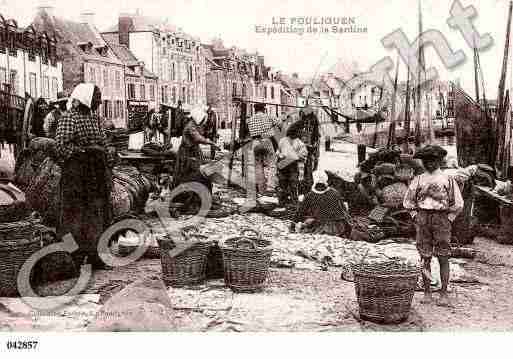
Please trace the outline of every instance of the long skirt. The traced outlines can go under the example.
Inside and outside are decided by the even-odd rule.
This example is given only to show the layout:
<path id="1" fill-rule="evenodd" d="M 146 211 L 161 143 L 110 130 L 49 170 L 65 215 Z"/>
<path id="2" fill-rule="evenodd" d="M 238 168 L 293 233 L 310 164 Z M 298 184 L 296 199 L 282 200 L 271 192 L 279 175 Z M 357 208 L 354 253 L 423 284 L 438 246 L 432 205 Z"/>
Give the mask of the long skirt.
<path id="1" fill-rule="evenodd" d="M 173 188 L 177 187 L 181 184 L 189 182 L 194 182 L 202 184 L 207 188 L 210 194 L 212 193 L 212 182 L 202 174 L 200 170 L 200 166 L 204 162 L 202 153 L 199 146 L 190 146 L 182 144 L 179 148 L 177 155 L 177 159 L 173 175 Z M 199 196 L 191 192 L 185 192 L 174 197 L 172 202 L 178 202 L 183 203 L 185 208 L 195 209 L 202 204 Z"/>
<path id="2" fill-rule="evenodd" d="M 112 181 L 110 170 L 107 165 L 107 160 L 105 152 L 98 150 L 88 150 L 84 153 L 77 153 L 65 162 L 63 167 L 60 187 L 61 201 L 58 231 L 60 239 L 70 233 L 80 249 L 73 255 L 80 262 L 84 256 L 88 256 L 92 264 L 99 259 L 99 254 L 97 248 L 100 237 L 111 221 L 111 209 L 110 196 Z"/>

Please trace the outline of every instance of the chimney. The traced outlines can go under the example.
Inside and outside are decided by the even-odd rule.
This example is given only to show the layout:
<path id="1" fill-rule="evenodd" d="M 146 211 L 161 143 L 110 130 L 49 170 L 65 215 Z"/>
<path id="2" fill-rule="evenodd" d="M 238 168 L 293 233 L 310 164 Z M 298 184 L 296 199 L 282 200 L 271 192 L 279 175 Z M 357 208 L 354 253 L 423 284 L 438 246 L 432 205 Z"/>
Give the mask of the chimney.
<path id="1" fill-rule="evenodd" d="M 91 26 L 95 26 L 95 13 L 91 11 L 85 11 L 80 14 L 80 19 L 81 23 L 85 23 L 91 25 Z"/>
<path id="2" fill-rule="evenodd" d="M 119 43 L 126 46 L 130 49 L 129 34 L 131 29 L 133 25 L 133 21 L 131 16 L 129 15 L 131 14 L 123 13 L 119 15 L 118 22 L 118 29 Z"/>
<path id="3" fill-rule="evenodd" d="M 37 12 L 40 13 L 46 13 L 48 16 L 53 17 L 55 13 L 55 9 L 53 5 L 53 1 L 51 0 L 42 0 L 38 2 L 40 3 L 37 7 Z M 3 1 L 2 4 L 6 4 L 6 1 Z M 6 14 L 2 12 L 3 15 L 6 16 Z"/>

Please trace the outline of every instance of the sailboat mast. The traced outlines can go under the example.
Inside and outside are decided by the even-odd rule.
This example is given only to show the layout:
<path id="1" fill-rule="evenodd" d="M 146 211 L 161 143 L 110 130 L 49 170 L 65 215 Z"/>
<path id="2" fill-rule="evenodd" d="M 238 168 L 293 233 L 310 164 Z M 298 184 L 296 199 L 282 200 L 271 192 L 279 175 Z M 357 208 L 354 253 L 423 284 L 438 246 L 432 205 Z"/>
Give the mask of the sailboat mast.
<path id="1" fill-rule="evenodd" d="M 495 160 L 496 167 L 500 168 L 503 161 L 503 155 L 505 144 L 505 133 L 506 129 L 505 118 L 505 110 L 509 106 L 505 106 L 504 99 L 505 83 L 507 72 L 507 66 L 509 54 L 510 39 L 511 21 L 513 6 L 513 1 L 510 1 L 509 7 L 507 27 L 503 61 L 498 93 L 498 108 L 497 127 L 496 137 L 498 141 Z"/>
<path id="2" fill-rule="evenodd" d="M 393 145 L 395 144 L 396 140 L 395 136 L 396 120 L 396 106 L 397 90 L 398 84 L 399 62 L 399 57 L 397 60 L 395 76 L 394 83 L 394 88 L 391 101 L 391 114 L 389 132 L 387 147 L 389 148 Z"/>
<path id="3" fill-rule="evenodd" d="M 474 62 L 475 82 L 475 87 L 476 101 L 479 105 L 480 99 L 479 91 L 478 72 L 478 54 L 477 49 L 475 46 L 475 41 L 474 43 L 474 50 L 473 48 L 474 56 Z"/>
<path id="4" fill-rule="evenodd" d="M 422 74 L 424 67 L 425 62 L 424 59 L 423 46 L 421 42 L 422 34 L 423 30 L 422 23 L 422 15 L 421 0 L 419 0 L 418 3 L 419 27 L 419 35 L 418 40 L 419 44 L 418 53 L 418 64 L 416 100 L 416 116 L 417 114 L 416 122 L 416 126 L 415 143 L 416 147 L 420 147 L 421 141 L 421 117 L 422 113 L 421 104 L 422 95 L 421 97 Z"/>
<path id="5" fill-rule="evenodd" d="M 409 61 L 408 59 L 407 69 L 407 73 L 406 94 L 405 104 L 404 123 L 404 152 L 406 153 L 408 149 L 409 138 L 410 134 L 410 79 L 410 66 Z"/>

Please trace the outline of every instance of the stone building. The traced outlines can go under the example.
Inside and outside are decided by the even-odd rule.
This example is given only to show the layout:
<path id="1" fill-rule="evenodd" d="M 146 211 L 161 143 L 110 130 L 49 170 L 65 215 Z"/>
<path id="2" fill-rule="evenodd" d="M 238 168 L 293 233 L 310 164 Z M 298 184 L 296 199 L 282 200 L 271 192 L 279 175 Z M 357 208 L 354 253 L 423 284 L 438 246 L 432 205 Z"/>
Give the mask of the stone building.
<path id="1" fill-rule="evenodd" d="M 127 109 L 128 128 L 132 130 L 140 129 L 149 111 L 153 110 L 158 111 L 159 100 L 157 95 L 158 81 L 158 77 L 146 68 L 144 62 L 138 60 L 135 56 L 125 45 L 121 45 L 117 43 L 107 41 L 109 46 L 117 57 L 124 65 L 124 74 L 125 80 L 127 101 L 126 105 Z"/>
<path id="2" fill-rule="evenodd" d="M 99 109 L 100 116 L 112 120 L 116 127 L 127 127 L 127 122 L 124 71 L 124 66 L 104 40 L 94 24 L 94 14 L 85 12 L 79 22 L 72 21 L 56 16 L 53 7 L 39 7 L 32 25 L 36 31 L 44 31 L 50 34 L 55 34 L 57 41 L 57 57 L 63 62 L 63 87 L 65 92 L 69 94 L 78 83 L 85 82 L 95 83 L 100 89 L 102 93 L 102 104 Z"/>
<path id="3" fill-rule="evenodd" d="M 158 76 L 158 84 L 157 97 L 161 103 L 170 106 L 176 106 L 179 99 L 182 103 L 191 105 L 200 104 L 206 104 L 206 89 L 205 85 L 206 65 L 202 53 L 200 40 L 185 33 L 180 29 L 162 20 L 142 15 L 139 11 L 134 14 L 123 13 L 119 15 L 118 23 L 101 34 L 110 43 L 117 43 L 125 46 L 134 54 L 136 58 L 144 63 L 148 70 Z"/>
<path id="4" fill-rule="evenodd" d="M 57 57 L 57 39 L 45 32 L 38 32 L 31 26 L 24 28 L 18 28 L 17 22 L 13 19 L 7 20 L 0 14 L 0 90 L 24 97 L 26 92 L 34 98 L 42 97 L 48 100 L 56 99 L 57 95 L 63 88 L 63 77 L 62 64 Z"/>
<path id="5" fill-rule="evenodd" d="M 251 116 L 254 112 L 252 104 L 256 102 L 267 102 L 267 112 L 274 115 L 281 115 L 282 111 L 281 107 L 276 105 L 281 104 L 281 83 L 276 72 L 272 72 L 270 68 L 265 66 L 264 57 L 254 53 L 249 53 L 236 47 L 226 48 L 221 39 L 214 39 L 211 44 L 204 44 L 203 49 L 207 63 L 207 71 L 206 86 L 207 100 L 218 114 L 218 128 L 231 128 L 232 125 L 236 125 L 240 117 L 240 100 L 246 101 L 251 105 L 247 107 L 247 115 Z"/>

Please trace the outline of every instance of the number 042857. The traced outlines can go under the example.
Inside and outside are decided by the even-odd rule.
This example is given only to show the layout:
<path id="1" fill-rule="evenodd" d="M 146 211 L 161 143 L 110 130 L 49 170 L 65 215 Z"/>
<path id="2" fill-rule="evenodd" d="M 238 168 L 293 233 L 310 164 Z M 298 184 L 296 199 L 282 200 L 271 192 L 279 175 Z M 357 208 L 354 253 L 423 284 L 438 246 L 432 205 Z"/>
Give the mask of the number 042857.
<path id="1" fill-rule="evenodd" d="M 8 350 L 33 350 L 37 349 L 38 345 L 38 341 L 19 341 L 13 340 L 15 341 L 7 341 L 6 345 Z"/>

